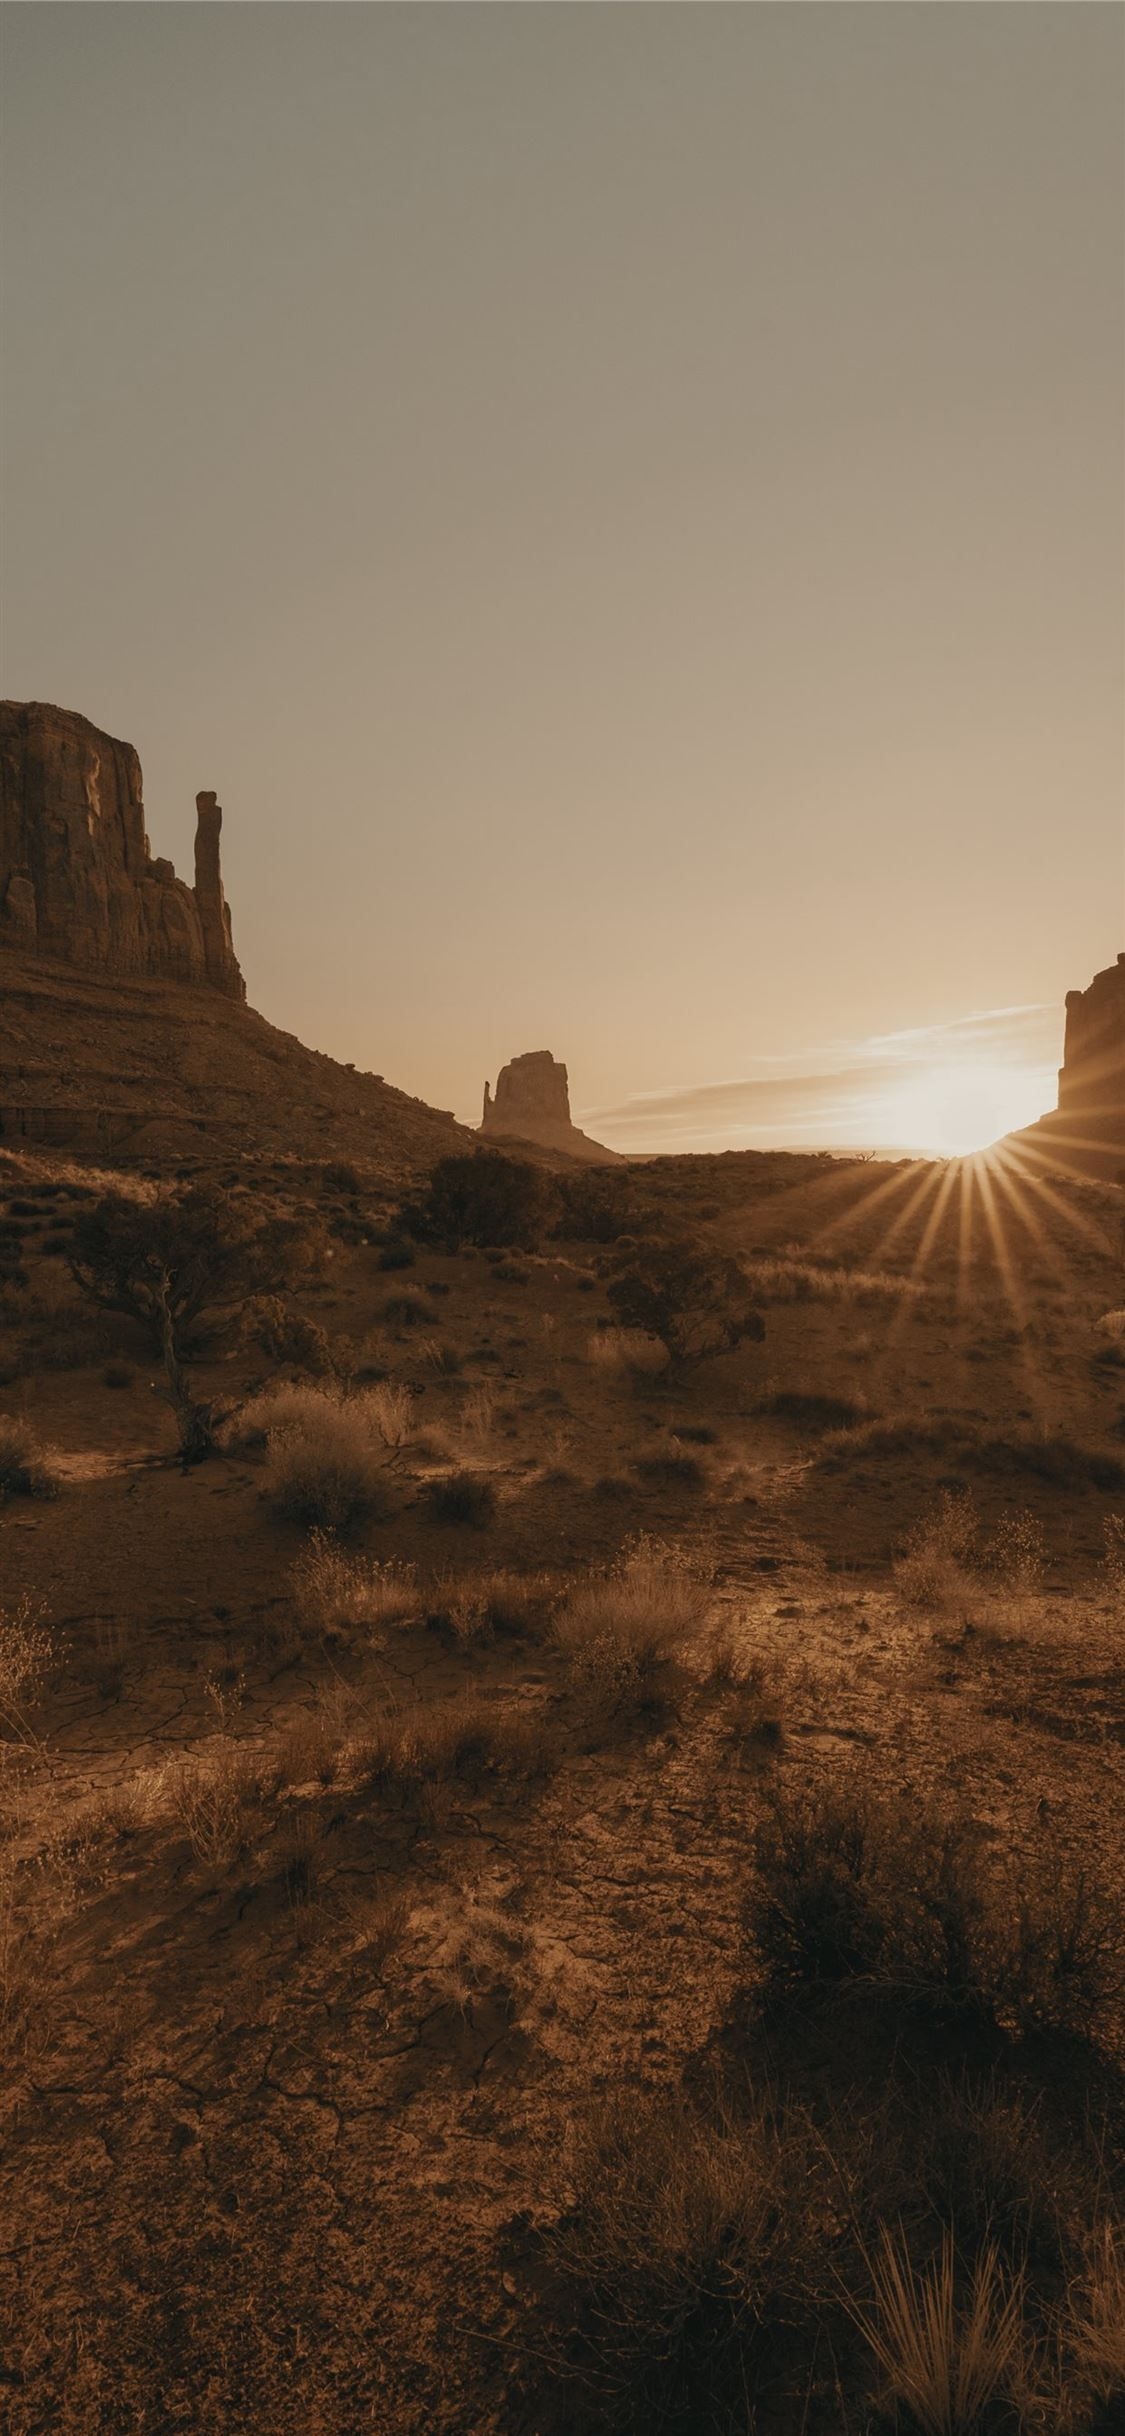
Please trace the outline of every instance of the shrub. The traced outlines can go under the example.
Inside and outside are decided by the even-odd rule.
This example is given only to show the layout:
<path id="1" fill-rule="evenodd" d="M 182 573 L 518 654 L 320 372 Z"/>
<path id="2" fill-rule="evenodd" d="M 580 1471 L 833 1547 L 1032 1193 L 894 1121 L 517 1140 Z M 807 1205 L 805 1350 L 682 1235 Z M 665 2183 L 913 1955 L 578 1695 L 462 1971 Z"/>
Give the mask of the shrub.
<path id="1" fill-rule="evenodd" d="M 603 1375 L 610 1376 L 624 1372 L 640 1376 L 655 1376 L 667 1367 L 669 1359 L 667 1348 L 658 1338 L 641 1330 L 610 1327 L 598 1330 L 587 1340 L 586 1357 L 592 1367 Z"/>
<path id="2" fill-rule="evenodd" d="M 388 1326 L 411 1328 L 432 1323 L 434 1314 L 423 1293 L 416 1288 L 406 1288 L 388 1297 L 383 1304 L 379 1315 L 382 1322 Z"/>
<path id="3" fill-rule="evenodd" d="M 553 1620 L 553 1636 L 578 1675 L 600 1680 L 614 1674 L 626 1680 L 649 1677 L 699 1633 L 710 1607 L 710 1588 L 684 1553 L 664 1543 L 643 1536 L 632 1542 L 609 1572 L 592 1578 L 568 1598 Z"/>
<path id="4" fill-rule="evenodd" d="M 422 1199 L 403 1205 L 398 1219 L 405 1232 L 451 1251 L 466 1246 L 535 1250 L 542 1238 L 555 1204 L 551 1176 L 542 1168 L 489 1148 L 444 1159 L 435 1166 Z"/>
<path id="5" fill-rule="evenodd" d="M 625 1327 L 659 1339 L 671 1362 L 679 1366 L 734 1349 L 744 1340 L 761 1341 L 766 1333 L 763 1319 L 750 1303 L 748 1281 L 736 1261 L 698 1249 L 686 1242 L 655 1241 L 639 1246 L 631 1266 L 608 1285 L 608 1299 Z"/>
<path id="6" fill-rule="evenodd" d="M 384 1625 L 415 1620 L 422 1610 L 413 1567 L 391 1559 L 385 1562 L 345 1553 L 328 1534 L 315 1529 L 294 1568 L 294 1588 L 302 1620 L 313 1624 L 328 1640 L 347 1641 L 359 1629 L 375 1643 Z"/>
<path id="7" fill-rule="evenodd" d="M 265 1446 L 271 1434 L 288 1427 L 315 1427 L 319 1420 L 339 1410 L 341 1401 L 338 1391 L 329 1387 L 295 1383 L 281 1383 L 250 1397 L 232 1418 L 224 1434 L 227 1445 L 240 1451 L 251 1451 Z"/>
<path id="8" fill-rule="evenodd" d="M 426 1484 L 425 1495 L 435 1519 L 443 1523 L 468 1525 L 475 1528 L 485 1528 L 494 1518 L 497 1506 L 496 1492 L 488 1478 L 463 1468 L 438 1477 Z"/>
<path id="9" fill-rule="evenodd" d="M 699 1493 L 707 1486 L 708 1475 L 705 1465 L 699 1457 L 679 1448 L 664 1446 L 636 1458 L 633 1467 L 641 1479 L 650 1486 L 683 1493 Z"/>
<path id="10" fill-rule="evenodd" d="M 773 2122 L 763 2107 L 744 2117 L 721 2111 L 706 2118 L 667 2092 L 644 2091 L 619 2098 L 595 2112 L 581 2129 L 570 2173 L 573 2201 L 545 2238 L 560 2339 L 554 2391 L 569 2375 L 601 2405 L 596 2423 L 636 2436 L 692 2436 L 746 2425 L 746 2396 L 756 2393 L 795 2323 L 809 2346 L 817 2295 L 825 2289 L 824 2220 L 813 2209 L 814 2167 L 800 2123 Z"/>
<path id="11" fill-rule="evenodd" d="M 1115 2010 L 1122 1988 L 1122 1917 L 1116 1902 L 1097 1893 L 1082 1872 L 1046 1871 L 1031 1885 L 984 1863 L 977 1828 L 968 1818 L 874 1790 L 856 1781 L 808 1792 L 776 1791 L 755 1839 L 756 1877 L 743 1911 L 750 1942 L 772 1991 L 789 1997 L 803 1990 L 832 1994 L 859 1987 L 949 2021 L 959 2016 L 1016 2036 L 1035 2029 L 1091 2038 Z"/>
<path id="12" fill-rule="evenodd" d="M 633 1176 L 610 1167 L 589 1167 L 558 1179 L 559 1213 L 554 1233 L 561 1239 L 589 1242 L 610 1243 L 638 1232 L 643 1217 Z"/>
<path id="13" fill-rule="evenodd" d="M 936 1509 L 909 1534 L 903 1556 L 894 1565 L 894 1576 L 901 1595 L 908 1603 L 925 1608 L 941 1607 L 965 1585 L 965 1571 L 977 1548 L 978 1520 L 970 1499 L 963 1493 L 942 1491 Z"/>
<path id="14" fill-rule="evenodd" d="M 431 1786 L 462 1780 L 477 1783 L 490 1777 L 522 1783 L 550 1772 L 554 1764 L 552 1745 L 541 1718 L 509 1704 L 501 1706 L 471 1695 L 390 1713 L 353 1745 L 352 1767 L 359 1778 L 397 1797 L 412 1801 Z"/>
<path id="15" fill-rule="evenodd" d="M 132 1384 L 136 1375 L 132 1365 L 123 1361 L 115 1361 L 108 1364 L 102 1374 L 103 1384 L 112 1389 L 124 1389 Z"/>
<path id="16" fill-rule="evenodd" d="M 45 1498 L 58 1494 L 59 1479 L 51 1455 L 44 1449 L 29 1424 L 19 1416 L 0 1415 L 0 1500 L 11 1495 Z"/>
<path id="17" fill-rule="evenodd" d="M 825 1394 L 786 1390 L 775 1392 L 760 1401 L 756 1409 L 764 1416 L 790 1422 L 796 1426 L 814 1432 L 850 1427 L 866 1417 L 865 1407 L 853 1400 Z"/>
<path id="18" fill-rule="evenodd" d="M 277 1295 L 256 1298 L 247 1313 L 247 1324 L 257 1344 L 273 1361 L 292 1365 L 317 1376 L 323 1376 L 332 1369 L 332 1356 L 326 1332 L 313 1320 L 293 1310 Z"/>
<path id="19" fill-rule="evenodd" d="M 392 1238 L 385 1243 L 380 1250 L 377 1265 L 381 1272 L 392 1272 L 405 1270 L 415 1266 L 416 1255 L 413 1246 L 405 1240 Z"/>
<path id="20" fill-rule="evenodd" d="M 227 1741 L 205 1758 L 186 1758 L 170 1763 L 163 1775 L 163 1791 L 171 1815 L 186 1833 L 196 1858 L 209 1868 L 226 1867 L 238 1857 L 245 1843 L 247 1814 L 258 1797 L 258 1778 L 252 1763 L 236 1744 Z"/>
<path id="21" fill-rule="evenodd" d="M 429 1609 L 429 1622 L 447 1625 L 462 1646 L 495 1634 L 522 1635 L 543 1625 L 557 1592 L 553 1576 L 546 1574 L 522 1575 L 502 1568 L 483 1574 L 448 1578 L 438 1583 Z"/>
<path id="22" fill-rule="evenodd" d="M 198 1460 L 212 1450 L 216 1423 L 212 1407 L 192 1396 L 183 1366 L 208 1338 L 222 1333 L 242 1316 L 252 1296 L 273 1293 L 311 1253 L 309 1234 L 295 1223 L 264 1218 L 245 1202 L 215 1188 L 197 1187 L 178 1192 L 165 1191 L 148 1200 L 109 1196 L 76 1216 L 71 1270 L 81 1289 L 102 1307 L 130 1315 L 144 1326 L 164 1365 L 167 1395 L 176 1415 L 181 1450 L 186 1460 Z"/>
<path id="23" fill-rule="evenodd" d="M 321 1414 L 273 1428 L 269 1434 L 269 1491 L 276 1510 L 287 1519 L 333 1531 L 346 1531 L 364 1520 L 385 1517 L 391 1507 L 383 1457 L 374 1451 L 362 1414 L 347 1404 L 333 1404 L 326 1399 Z"/>

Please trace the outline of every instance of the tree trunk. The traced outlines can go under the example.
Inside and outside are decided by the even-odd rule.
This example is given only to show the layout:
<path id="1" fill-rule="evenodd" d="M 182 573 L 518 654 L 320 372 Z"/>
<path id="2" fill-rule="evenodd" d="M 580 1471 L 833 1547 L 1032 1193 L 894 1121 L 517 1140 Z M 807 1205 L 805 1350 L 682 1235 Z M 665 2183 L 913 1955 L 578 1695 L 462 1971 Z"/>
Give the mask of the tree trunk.
<path id="1" fill-rule="evenodd" d="M 198 1401 L 191 1395 L 176 1342 L 174 1323 L 170 1307 L 170 1279 L 165 1273 L 157 1290 L 157 1300 L 160 1317 L 161 1348 L 169 1398 L 176 1416 L 180 1453 L 185 1466 L 205 1460 L 214 1450 L 213 1406 Z"/>

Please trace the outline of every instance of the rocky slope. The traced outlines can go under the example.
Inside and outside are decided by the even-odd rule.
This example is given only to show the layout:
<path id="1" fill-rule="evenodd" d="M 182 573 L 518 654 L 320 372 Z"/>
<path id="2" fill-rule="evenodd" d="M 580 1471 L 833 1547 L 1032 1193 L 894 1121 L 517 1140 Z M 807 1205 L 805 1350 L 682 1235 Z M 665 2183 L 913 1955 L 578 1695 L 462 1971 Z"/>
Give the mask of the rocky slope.
<path id="1" fill-rule="evenodd" d="M 136 752 L 78 715 L 41 704 L 0 705 L 0 1138 L 6 1146 L 42 1143 L 118 1160 L 251 1157 L 260 1153 L 360 1158 L 395 1182 L 474 1138 L 451 1115 L 309 1049 L 247 1008 L 219 867 L 221 811 L 213 792 L 198 795 L 194 889 L 177 879 L 170 861 L 152 857 L 145 828 L 140 765 Z"/>

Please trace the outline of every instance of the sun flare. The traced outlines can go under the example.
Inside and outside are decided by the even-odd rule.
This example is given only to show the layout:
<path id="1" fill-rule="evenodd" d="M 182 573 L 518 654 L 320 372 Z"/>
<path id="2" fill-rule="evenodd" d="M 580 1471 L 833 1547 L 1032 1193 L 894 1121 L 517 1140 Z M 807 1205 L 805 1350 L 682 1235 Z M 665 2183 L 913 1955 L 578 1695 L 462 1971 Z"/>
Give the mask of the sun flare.
<path id="1" fill-rule="evenodd" d="M 888 1098 L 887 1110 L 896 1138 L 908 1147 L 947 1156 L 966 1156 L 987 1148 L 1007 1134 L 1033 1122 L 1043 1108 L 1042 1080 L 1038 1074 L 1009 1064 L 955 1063 L 920 1074 Z"/>

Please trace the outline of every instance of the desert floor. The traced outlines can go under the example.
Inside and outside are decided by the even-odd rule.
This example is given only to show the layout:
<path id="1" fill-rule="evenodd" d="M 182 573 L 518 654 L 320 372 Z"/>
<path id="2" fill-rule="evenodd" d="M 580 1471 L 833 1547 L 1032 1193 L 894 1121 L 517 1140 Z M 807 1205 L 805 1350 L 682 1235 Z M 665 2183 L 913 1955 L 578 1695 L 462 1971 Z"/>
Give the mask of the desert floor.
<path id="1" fill-rule="evenodd" d="M 1019 2329 L 968 2426 L 1104 2432 L 1125 2424 L 1120 1887 L 1125 1836 L 1125 1336 L 1120 1197 L 1107 1188 L 803 1159 L 661 1162 L 638 1174 L 654 1216 L 737 1254 L 753 1279 L 766 1337 L 673 1375 L 609 1328 L 614 1243 L 547 1238 L 536 1253 L 418 1250 L 400 1272 L 383 1266 L 392 1214 L 356 1173 L 281 1159 L 231 1172 L 232 1187 L 318 1217 L 327 1253 L 290 1301 L 295 1360 L 245 1329 L 196 1375 L 232 1415 L 214 1459 L 182 1469 L 153 1351 L 136 1324 L 83 1302 L 66 1265 L 73 1215 L 113 1180 L 29 1151 L 0 1158 L 6 1280 L 0 1288 L 0 1407 L 41 1442 L 50 1494 L 0 1496 L 0 2021 L 5 2029 L 0 2394 L 12 2433 L 549 2436 L 604 2430 L 828 2432 L 931 2425 L 886 2356 L 892 2246 L 934 2287 L 953 2244 L 960 2355 L 980 2280 L 994 2333 L 1009 2302 Z M 278 1508 L 272 1452 L 239 1408 L 287 1380 L 347 1410 L 382 1471 L 381 1510 L 335 1546 Z M 856 1873 L 824 1823 L 833 1800 L 866 1817 L 884 1909 L 867 1958 L 796 1967 L 779 1929 L 777 1833 L 819 1819 L 818 1901 Z M 613 1633 L 613 1586 L 666 1582 L 676 1628 L 638 1661 Z M 910 1821 L 950 1859 L 922 1931 L 883 1916 L 913 1869 Z M 565 1617 L 594 1586 L 606 1631 L 568 1641 Z M 450 1517 L 440 1486 L 468 1472 L 470 1520 Z"/>

